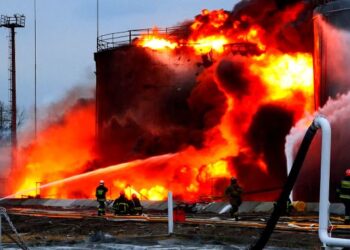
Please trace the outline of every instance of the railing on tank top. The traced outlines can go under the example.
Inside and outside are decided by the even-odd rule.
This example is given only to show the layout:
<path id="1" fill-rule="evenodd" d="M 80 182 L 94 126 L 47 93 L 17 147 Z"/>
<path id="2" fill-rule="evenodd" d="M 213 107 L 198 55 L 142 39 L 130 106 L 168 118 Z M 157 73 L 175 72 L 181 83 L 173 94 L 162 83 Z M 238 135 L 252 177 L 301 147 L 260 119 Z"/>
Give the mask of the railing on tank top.
<path id="1" fill-rule="evenodd" d="M 176 26 L 164 28 L 158 28 L 136 29 L 126 31 L 111 33 L 99 36 L 97 39 L 97 52 L 111 49 L 125 45 L 131 45 L 135 39 L 137 39 L 143 36 L 151 35 L 156 34 L 166 38 L 177 37 L 187 37 L 189 33 L 189 26 Z"/>

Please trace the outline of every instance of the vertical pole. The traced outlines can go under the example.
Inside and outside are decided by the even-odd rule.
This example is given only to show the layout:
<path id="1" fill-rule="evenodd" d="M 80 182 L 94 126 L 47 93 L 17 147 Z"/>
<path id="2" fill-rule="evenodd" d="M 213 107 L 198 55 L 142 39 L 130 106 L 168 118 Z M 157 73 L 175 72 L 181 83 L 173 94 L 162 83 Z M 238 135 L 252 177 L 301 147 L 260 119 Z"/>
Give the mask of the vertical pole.
<path id="1" fill-rule="evenodd" d="M 37 39 L 36 26 L 36 0 L 34 0 L 34 126 L 35 124 L 34 129 L 35 140 L 37 137 L 37 44 L 36 37 Z"/>
<path id="2" fill-rule="evenodd" d="M 15 57 L 16 59 L 15 50 L 15 28 L 11 26 L 11 73 L 10 71 L 11 77 L 11 127 L 11 131 L 12 153 L 12 166 L 16 168 L 17 162 L 17 119 L 16 98 L 16 67 L 15 62 L 16 64 Z"/>
<path id="3" fill-rule="evenodd" d="M 97 42 L 96 47 L 97 45 L 97 50 L 95 51 L 98 51 L 99 43 L 99 0 L 97 0 L 96 3 L 97 7 L 96 5 L 96 31 L 97 38 L 96 40 Z"/>
<path id="4" fill-rule="evenodd" d="M 98 114 L 99 106 L 99 90 L 97 70 L 97 62 L 98 58 L 97 53 L 96 54 L 95 59 L 95 70 L 96 82 L 95 100 L 95 142 L 99 147 L 99 136 L 98 134 L 99 130 L 98 125 L 99 127 L 99 112 Z M 98 52 L 99 46 L 99 0 L 96 0 L 96 44 L 96 52 L 97 52 Z"/>
<path id="5" fill-rule="evenodd" d="M 173 233 L 174 222 L 173 221 L 173 200 L 172 193 L 170 190 L 168 193 L 168 233 L 171 234 Z"/>
<path id="6" fill-rule="evenodd" d="M 35 198 L 41 198 L 40 192 L 40 188 L 41 182 L 36 182 L 36 193 Z"/>
<path id="7" fill-rule="evenodd" d="M 3 106 L 1 102 L 0 103 L 0 130 L 2 130 L 4 124 L 3 113 Z"/>
<path id="8" fill-rule="evenodd" d="M 129 29 L 129 45 L 131 45 L 132 39 L 131 29 L 130 31 Z"/>
<path id="9" fill-rule="evenodd" d="M 2 214 L 1 212 L 0 215 L 0 250 L 4 249 L 3 248 L 2 245 L 2 222 L 1 224 L 2 220 L 1 222 Z"/>

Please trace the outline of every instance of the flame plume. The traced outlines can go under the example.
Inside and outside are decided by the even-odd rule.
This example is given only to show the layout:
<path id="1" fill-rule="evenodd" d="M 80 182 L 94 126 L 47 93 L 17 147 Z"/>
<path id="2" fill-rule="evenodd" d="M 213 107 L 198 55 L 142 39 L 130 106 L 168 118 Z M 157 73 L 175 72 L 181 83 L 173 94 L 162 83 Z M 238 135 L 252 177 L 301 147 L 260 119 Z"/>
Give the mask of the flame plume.
<path id="1" fill-rule="evenodd" d="M 101 175 L 90 181 L 77 179 L 70 185 L 49 188 L 42 191 L 41 196 L 65 198 L 93 197 L 98 178 L 103 178 L 114 197 L 120 189 L 128 193 L 135 192 L 148 199 L 165 199 L 168 190 L 172 190 L 177 198 L 188 200 L 198 200 L 209 196 L 220 198 L 229 178 L 235 175 L 245 191 L 245 199 L 262 200 L 276 199 L 286 175 L 286 165 L 284 157 L 284 141 L 289 129 L 306 113 L 313 112 L 313 79 L 311 50 L 307 42 L 301 43 L 301 39 L 309 28 L 308 14 L 311 10 L 305 3 L 289 4 L 281 6 L 272 1 L 241 1 L 232 12 L 221 10 L 204 10 L 188 26 L 188 34 L 176 37 L 161 35 L 156 29 L 150 34 L 145 34 L 133 42 L 128 61 L 133 66 L 120 64 L 118 70 L 131 70 L 133 93 L 126 91 L 117 98 L 120 106 L 103 128 L 114 134 L 96 148 L 94 142 L 94 110 L 92 104 L 82 107 L 76 107 L 63 115 L 61 123 L 51 125 L 42 131 L 37 142 L 22 149 L 22 167 L 14 175 L 17 181 L 12 186 L 12 192 L 30 188 L 37 182 L 47 183 L 107 166 L 107 162 L 121 163 L 140 158 L 147 160 L 132 163 L 132 169 L 124 168 L 113 174 Z M 176 153 L 169 159 L 147 161 L 148 157 L 165 153 Z M 179 60 L 187 63 L 188 67 L 176 68 L 171 62 Z M 172 81 L 179 85 L 174 92 Z M 153 62 L 164 67 L 149 66 Z M 304 25 L 303 30 L 299 26 L 300 22 Z"/>

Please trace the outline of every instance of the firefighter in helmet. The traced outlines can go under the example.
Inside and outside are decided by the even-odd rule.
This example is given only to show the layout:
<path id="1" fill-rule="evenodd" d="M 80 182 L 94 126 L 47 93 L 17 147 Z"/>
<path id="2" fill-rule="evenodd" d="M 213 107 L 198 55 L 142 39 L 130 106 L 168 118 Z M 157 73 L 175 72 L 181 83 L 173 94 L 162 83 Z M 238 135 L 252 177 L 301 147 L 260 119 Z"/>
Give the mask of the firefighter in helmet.
<path id="1" fill-rule="evenodd" d="M 345 175 L 343 178 L 340 183 L 340 188 L 337 189 L 337 192 L 339 197 L 341 201 L 345 206 L 345 212 L 344 223 L 346 224 L 350 224 L 350 169 L 348 169 L 345 171 Z"/>
<path id="2" fill-rule="evenodd" d="M 99 185 L 96 189 L 96 198 L 99 204 L 98 209 L 98 216 L 105 215 L 105 211 L 106 193 L 108 192 L 108 188 L 104 186 L 104 181 L 102 180 L 100 180 L 100 184 Z"/>
<path id="3" fill-rule="evenodd" d="M 243 191 L 241 187 L 239 186 L 236 178 L 232 177 L 230 186 L 227 187 L 225 191 L 225 196 L 228 200 L 231 206 L 230 214 L 232 218 L 235 218 L 235 220 L 238 220 L 236 213 L 238 210 L 238 209 L 242 202 L 241 195 Z"/>
<path id="4" fill-rule="evenodd" d="M 114 201 L 112 206 L 114 211 L 114 214 L 117 215 L 125 215 L 129 213 L 130 202 L 128 198 L 125 195 L 125 193 L 123 189 L 121 192 L 120 190 L 120 196 Z"/>
<path id="5" fill-rule="evenodd" d="M 141 204 L 140 200 L 134 192 L 132 195 L 132 198 L 130 204 L 130 214 L 134 214 L 133 215 L 137 214 L 141 215 L 142 213 L 143 208 Z"/>

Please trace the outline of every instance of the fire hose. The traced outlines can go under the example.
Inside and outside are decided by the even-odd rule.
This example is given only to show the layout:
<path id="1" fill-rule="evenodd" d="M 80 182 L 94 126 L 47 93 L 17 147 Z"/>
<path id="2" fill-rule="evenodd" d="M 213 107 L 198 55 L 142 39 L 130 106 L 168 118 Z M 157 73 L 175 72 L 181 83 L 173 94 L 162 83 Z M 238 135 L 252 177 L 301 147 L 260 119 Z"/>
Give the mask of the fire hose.
<path id="1" fill-rule="evenodd" d="M 20 248 L 24 250 L 28 250 L 29 249 L 24 242 L 20 237 L 17 231 L 9 217 L 7 213 L 5 208 L 4 207 L 0 207 L 0 217 L 3 216 L 7 221 L 9 225 L 15 234 L 17 238 L 18 239 L 13 238 L 10 234 L 5 233 L 8 237 L 12 239 Z M 1 217 L 0 219 L 1 221 Z M 1 227 L 0 229 L 1 231 Z"/>
<path id="2" fill-rule="evenodd" d="M 297 153 L 290 172 L 288 176 L 285 184 L 277 202 L 274 207 L 274 209 L 268 221 L 267 222 L 266 226 L 262 232 L 259 239 L 256 241 L 254 245 L 250 246 L 249 250 L 259 250 L 264 248 L 270 237 L 282 213 L 285 209 L 285 207 L 292 189 L 295 183 L 300 171 L 307 153 L 310 145 L 317 131 L 318 127 L 315 123 L 315 119 L 307 130 Z"/>

